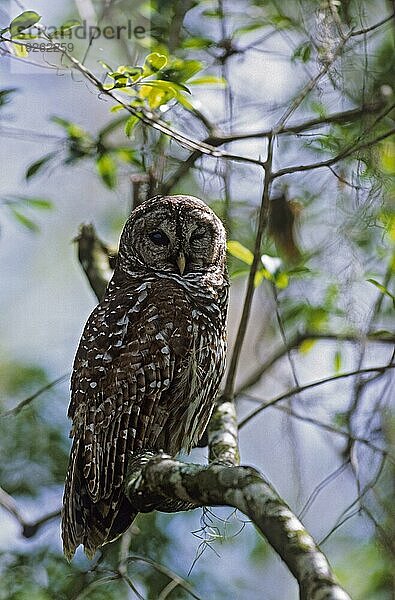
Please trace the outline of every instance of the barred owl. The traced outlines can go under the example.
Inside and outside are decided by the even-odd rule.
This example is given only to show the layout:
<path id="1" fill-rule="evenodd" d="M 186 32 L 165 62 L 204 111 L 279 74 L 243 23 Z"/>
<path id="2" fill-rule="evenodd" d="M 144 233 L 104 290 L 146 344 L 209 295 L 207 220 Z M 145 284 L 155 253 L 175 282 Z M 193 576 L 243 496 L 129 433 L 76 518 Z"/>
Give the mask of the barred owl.
<path id="1" fill-rule="evenodd" d="M 91 558 L 100 546 L 116 538 L 130 525 L 136 513 L 123 491 L 128 459 L 146 450 L 163 451 L 173 456 L 182 450 L 188 452 L 198 443 L 208 423 L 225 365 L 228 283 L 225 259 L 225 231 L 218 217 L 199 199 L 182 195 L 152 198 L 133 210 L 123 229 L 116 267 L 104 298 L 88 318 L 76 355 L 71 382 L 71 401 L 68 414 L 72 421 L 71 436 L 73 440 L 63 499 L 62 534 L 65 555 L 70 559 L 79 545 L 83 543 L 86 554 Z"/>

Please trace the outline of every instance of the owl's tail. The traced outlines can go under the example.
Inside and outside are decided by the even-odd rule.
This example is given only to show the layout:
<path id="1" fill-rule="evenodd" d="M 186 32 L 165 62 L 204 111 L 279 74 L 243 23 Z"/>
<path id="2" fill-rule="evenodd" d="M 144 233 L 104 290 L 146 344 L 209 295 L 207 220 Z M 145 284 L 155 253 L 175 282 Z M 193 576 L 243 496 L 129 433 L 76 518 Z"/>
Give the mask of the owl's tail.
<path id="1" fill-rule="evenodd" d="M 62 520 L 62 529 L 63 551 L 68 560 L 72 559 L 78 546 L 83 543 L 85 553 L 89 559 L 92 559 L 98 549 L 105 544 L 115 540 L 130 526 L 137 514 L 124 494 L 121 487 L 116 488 L 108 497 L 93 501 L 86 486 L 86 482 L 83 476 L 80 462 L 80 441 L 75 438 L 71 451 L 69 467 L 67 474 L 63 499 Z"/>

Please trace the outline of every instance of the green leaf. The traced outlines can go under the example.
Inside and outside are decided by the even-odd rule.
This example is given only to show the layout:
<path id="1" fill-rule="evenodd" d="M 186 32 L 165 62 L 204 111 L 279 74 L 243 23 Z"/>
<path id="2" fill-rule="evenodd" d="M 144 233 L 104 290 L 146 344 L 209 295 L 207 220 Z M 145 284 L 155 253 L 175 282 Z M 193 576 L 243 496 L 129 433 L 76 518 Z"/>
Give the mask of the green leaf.
<path id="1" fill-rule="evenodd" d="M 208 75 L 207 76 L 203 76 L 189 81 L 190 86 L 191 85 L 204 85 L 208 84 L 210 85 L 214 84 L 218 86 L 225 87 L 226 87 L 227 83 L 225 79 L 223 77 L 219 77 Z"/>
<path id="2" fill-rule="evenodd" d="M 306 354 L 309 353 L 316 343 L 316 340 L 310 338 L 302 341 L 299 346 L 299 350 L 302 354 Z"/>
<path id="3" fill-rule="evenodd" d="M 115 113 L 125 109 L 125 107 L 121 105 L 116 105 L 112 107 L 111 107 L 110 111 L 111 113 Z"/>
<path id="4" fill-rule="evenodd" d="M 134 82 L 141 78 L 143 74 L 143 68 L 138 66 L 134 67 L 126 65 L 121 65 L 117 68 L 116 72 L 127 77 L 133 81 L 131 82 Z"/>
<path id="5" fill-rule="evenodd" d="M 10 206 L 11 211 L 15 219 L 26 228 L 33 232 L 35 232 L 39 231 L 39 228 L 36 223 L 29 218 L 13 206 Z"/>
<path id="6" fill-rule="evenodd" d="M 19 89 L 17 88 L 9 88 L 1 90 L 0 91 L 0 107 L 1 107 L 7 104 L 11 101 L 11 94 L 15 93 Z"/>
<path id="7" fill-rule="evenodd" d="M 254 287 L 257 288 L 262 282 L 262 281 L 267 279 L 267 273 L 266 269 L 260 269 L 255 273 L 254 280 Z"/>
<path id="8" fill-rule="evenodd" d="M 276 287 L 280 289 L 284 289 L 288 286 L 289 282 L 289 278 L 287 273 L 283 272 L 280 273 L 279 273 L 275 276 L 274 280 Z"/>
<path id="9" fill-rule="evenodd" d="M 53 207 L 53 203 L 49 200 L 41 198 L 35 198 L 27 197 L 26 199 L 29 206 L 35 208 L 42 210 L 51 210 Z"/>
<path id="10" fill-rule="evenodd" d="M 53 208 L 53 203 L 49 200 L 42 198 L 38 197 L 22 196 L 12 196 L 12 200 L 18 202 L 25 203 L 28 207 L 32 208 L 36 208 L 42 210 L 49 210 Z"/>
<path id="11" fill-rule="evenodd" d="M 334 357 L 334 367 L 335 373 L 339 373 L 341 369 L 342 365 L 342 356 L 340 351 L 336 351 Z"/>
<path id="12" fill-rule="evenodd" d="M 37 39 L 39 36 L 35 34 L 21 33 L 22 34 L 15 35 L 13 39 L 16 40 L 28 40 Z"/>
<path id="13" fill-rule="evenodd" d="M 311 269 L 303 266 L 301 267 L 297 267 L 290 269 L 287 270 L 287 274 L 290 276 L 298 276 L 302 277 L 305 275 L 310 274 L 311 276 L 312 272 Z"/>
<path id="14" fill-rule="evenodd" d="M 190 93 L 190 90 L 184 85 L 173 82 L 161 80 L 148 80 L 150 81 L 145 81 L 141 83 L 141 85 L 155 87 L 160 89 L 171 93 L 176 94 L 178 90 L 183 91 Z"/>
<path id="15" fill-rule="evenodd" d="M 182 47 L 185 48 L 202 49 L 210 47 L 214 45 L 216 43 L 212 40 L 207 38 L 199 37 L 195 37 L 191 36 L 183 40 L 181 44 Z"/>
<path id="16" fill-rule="evenodd" d="M 176 83 L 187 82 L 195 75 L 202 70 L 204 65 L 201 61 L 189 59 L 190 60 L 173 59 L 170 65 L 166 69 L 162 70 L 162 78 Z"/>
<path id="17" fill-rule="evenodd" d="M 77 139 L 81 138 L 86 137 L 86 133 L 81 127 L 74 123 L 60 117 L 54 116 L 51 120 L 65 129 L 68 134 L 70 138 Z"/>
<path id="18" fill-rule="evenodd" d="M 183 107 L 192 112 L 195 112 L 195 107 L 187 100 L 185 96 L 180 93 L 176 96 L 178 102 L 179 102 Z"/>
<path id="19" fill-rule="evenodd" d="M 249 265 L 252 265 L 254 256 L 252 252 L 238 241 L 234 240 L 228 240 L 227 245 L 227 249 L 230 254 L 236 258 Z"/>
<path id="20" fill-rule="evenodd" d="M 366 280 L 371 283 L 377 287 L 381 292 L 392 300 L 395 309 L 395 296 L 383 285 L 374 279 L 370 278 Z"/>
<path id="21" fill-rule="evenodd" d="M 309 61 L 311 57 L 311 46 L 310 42 L 306 42 L 298 46 L 298 47 L 295 51 L 292 56 L 292 60 L 299 60 L 305 63 Z"/>
<path id="22" fill-rule="evenodd" d="M 253 20 L 255 21 L 251 22 L 244 26 L 238 28 L 234 30 L 233 35 L 235 36 L 257 30 L 268 25 L 268 21 L 263 21 Z"/>
<path id="23" fill-rule="evenodd" d="M 319 306 L 317 307 L 310 307 L 308 310 L 308 323 L 311 330 L 316 331 L 320 331 L 327 324 L 328 318 L 328 311 L 324 308 Z"/>
<path id="24" fill-rule="evenodd" d="M 9 28 L 11 37 L 17 35 L 23 31 L 36 24 L 42 18 L 39 14 L 34 11 L 25 11 L 17 16 L 10 24 Z"/>
<path id="25" fill-rule="evenodd" d="M 155 52 L 148 55 L 145 60 L 143 69 L 145 74 L 151 73 L 155 73 L 164 67 L 167 63 L 167 57 L 164 55 Z"/>
<path id="26" fill-rule="evenodd" d="M 63 37 L 66 32 L 71 30 L 71 29 L 80 25 L 81 25 L 81 22 L 75 19 L 72 19 L 67 21 L 63 24 L 61 26 L 48 36 L 50 39 L 55 38 L 59 38 Z"/>
<path id="27" fill-rule="evenodd" d="M 29 54 L 25 45 L 18 44 L 14 42 L 13 43 L 13 49 L 16 57 L 17 56 L 19 58 L 24 58 L 28 57 Z"/>
<path id="28" fill-rule="evenodd" d="M 215 18 L 223 18 L 223 12 L 218 9 L 207 9 L 203 11 L 202 14 L 204 16 Z"/>
<path id="29" fill-rule="evenodd" d="M 126 137 L 130 137 L 134 128 L 139 121 L 140 120 L 137 116 L 131 115 L 128 119 L 125 124 L 124 130 Z"/>
<path id="30" fill-rule="evenodd" d="M 102 67 L 110 72 L 112 72 L 115 70 L 105 62 L 101 60 L 98 61 Z"/>
<path id="31" fill-rule="evenodd" d="M 119 159 L 122 160 L 127 163 L 132 164 L 139 164 L 140 166 L 140 162 L 137 157 L 138 154 L 137 151 L 130 148 L 126 148 L 120 147 L 122 148 L 117 148 L 114 152 Z"/>
<path id="32" fill-rule="evenodd" d="M 387 330 L 383 329 L 379 330 L 377 330 L 370 333 L 369 335 L 370 337 L 379 338 L 384 338 L 393 337 L 393 333 Z"/>
<path id="33" fill-rule="evenodd" d="M 25 175 L 25 179 L 28 180 L 34 176 L 53 158 L 54 154 L 55 153 L 51 153 L 31 164 L 26 171 Z"/>
<path id="34" fill-rule="evenodd" d="M 116 166 L 115 162 L 108 152 L 100 156 L 96 161 L 97 170 L 100 176 L 105 184 L 109 189 L 113 189 L 116 185 Z"/>
<path id="35" fill-rule="evenodd" d="M 285 15 L 278 14 L 271 17 L 270 20 L 274 27 L 279 30 L 283 29 L 287 29 L 293 26 L 293 20 Z"/>

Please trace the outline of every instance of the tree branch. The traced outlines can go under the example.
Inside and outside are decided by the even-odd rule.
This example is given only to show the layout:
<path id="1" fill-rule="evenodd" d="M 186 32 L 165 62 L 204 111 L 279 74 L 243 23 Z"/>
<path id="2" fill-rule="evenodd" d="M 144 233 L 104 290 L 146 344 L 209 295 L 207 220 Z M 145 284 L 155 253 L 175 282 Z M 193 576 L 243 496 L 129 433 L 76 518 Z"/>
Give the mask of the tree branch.
<path id="1" fill-rule="evenodd" d="M 19 414 L 22 410 L 39 396 L 55 386 L 69 378 L 69 373 L 62 374 L 63 375 L 42 387 L 34 393 L 20 402 L 13 408 L 0 414 L 0 417 L 15 415 Z"/>
<path id="2" fill-rule="evenodd" d="M 380 21 L 368 27 L 359 29 L 360 30 L 355 30 L 351 31 L 350 36 L 351 37 L 353 37 L 365 34 L 375 30 L 388 22 L 393 20 L 395 16 L 394 12 L 387 17 Z"/>
<path id="3" fill-rule="evenodd" d="M 319 117 L 286 126 L 277 131 L 277 135 L 297 134 L 307 130 L 335 123 L 346 123 L 362 117 L 365 114 L 374 114 L 383 107 L 383 103 L 374 103 L 362 106 L 362 107 L 332 114 L 325 117 Z M 237 132 L 228 135 L 222 134 L 214 134 L 205 138 L 202 142 L 216 147 L 227 143 L 249 139 L 267 138 L 273 135 L 273 129 L 267 129 L 251 133 Z M 202 155 L 201 151 L 195 150 L 183 161 L 175 171 L 160 187 L 160 193 L 164 195 L 168 194 L 181 178 L 186 175 L 196 162 Z"/>
<path id="4" fill-rule="evenodd" d="M 280 411 L 297 420 L 299 420 L 305 423 L 313 425 L 326 431 L 345 438 L 350 439 L 354 442 L 358 442 L 368 447 L 384 456 L 388 456 L 395 464 L 395 456 L 393 456 L 386 450 L 378 446 L 368 439 L 360 436 L 355 436 L 344 430 L 340 429 L 329 423 L 326 423 L 312 417 L 298 413 L 293 409 L 288 406 L 284 406 L 279 404 L 276 404 L 272 407 Z M 249 400 L 260 403 L 263 401 L 250 395 L 245 394 L 245 397 Z"/>
<path id="5" fill-rule="evenodd" d="M 242 313 L 231 358 L 223 396 L 225 400 L 232 400 L 234 395 L 234 388 L 237 368 L 241 352 L 245 337 L 250 314 L 255 287 L 254 282 L 260 259 L 261 247 L 264 232 L 267 225 L 270 197 L 270 188 L 272 180 L 273 139 L 273 138 L 270 137 L 268 146 L 266 162 L 264 164 L 264 169 L 265 175 L 256 236 L 255 241 L 253 261 L 249 273 Z"/>
<path id="6" fill-rule="evenodd" d="M 360 343 L 361 337 L 353 334 L 331 333 L 332 332 L 322 333 L 307 332 L 302 334 L 298 334 L 288 342 L 286 346 L 283 345 L 277 350 L 262 364 L 257 367 L 251 374 L 236 390 L 235 397 L 240 395 L 259 382 L 262 377 L 275 363 L 286 355 L 293 349 L 297 349 L 300 344 L 306 340 L 333 340 L 339 342 Z M 373 332 L 363 336 L 362 340 L 366 340 L 371 342 L 393 344 L 395 343 L 395 337 L 389 333 L 388 335 L 383 334 L 379 336 Z M 380 297 L 383 298 L 383 293 Z"/>
<path id="7" fill-rule="evenodd" d="M 104 295 L 108 283 L 111 277 L 112 271 L 114 264 L 116 253 L 110 250 L 98 237 L 92 224 L 84 225 L 80 226 L 79 234 L 75 239 L 78 246 L 78 258 L 84 271 L 89 283 L 97 298 L 100 301 Z"/>
<path id="8" fill-rule="evenodd" d="M 47 522 L 60 516 L 60 510 L 54 511 L 33 522 L 27 522 L 23 517 L 13 497 L 8 494 L 4 489 L 0 487 L 0 506 L 15 518 L 15 519 L 19 524 L 22 530 L 22 535 L 26 538 L 30 538 L 36 535 L 39 529 Z"/>
<path id="9" fill-rule="evenodd" d="M 220 398 L 210 420 L 208 428 L 209 462 L 214 462 L 234 466 L 238 466 L 240 462 L 238 443 L 238 430 L 237 419 L 234 402 L 225 400 Z"/>
<path id="10" fill-rule="evenodd" d="M 208 467 L 199 465 L 182 463 L 164 455 L 160 455 L 149 459 L 143 467 L 130 476 L 126 486 L 126 493 L 133 506 L 144 506 L 153 496 L 156 500 L 160 495 L 165 501 L 176 499 L 194 506 L 220 506 L 225 505 L 235 507 L 249 517 L 284 561 L 289 569 L 298 581 L 301 600 L 318 600 L 324 597 L 328 600 L 349 600 L 349 596 L 336 582 L 326 559 L 301 523 L 268 482 L 252 467 L 232 467 L 220 465 L 214 463 Z"/>
<path id="11" fill-rule="evenodd" d="M 306 390 L 334 381 L 366 373 L 373 373 L 375 372 L 383 374 L 387 370 L 395 368 L 395 364 L 391 364 L 383 366 L 358 369 L 345 373 L 336 374 L 302 386 L 297 386 L 275 398 L 263 404 L 253 411 L 239 423 L 239 428 L 244 426 L 258 414 L 267 408 L 276 404 L 281 401 L 289 398 Z"/>
<path id="12" fill-rule="evenodd" d="M 272 174 L 273 180 L 282 176 L 299 172 L 307 171 L 325 167 L 329 167 L 343 159 L 348 157 L 353 153 L 365 149 L 374 145 L 390 136 L 395 134 L 395 128 L 391 128 L 391 129 L 376 137 L 369 141 L 358 144 L 352 143 L 336 156 L 326 160 L 306 165 L 298 165 L 281 169 Z"/>

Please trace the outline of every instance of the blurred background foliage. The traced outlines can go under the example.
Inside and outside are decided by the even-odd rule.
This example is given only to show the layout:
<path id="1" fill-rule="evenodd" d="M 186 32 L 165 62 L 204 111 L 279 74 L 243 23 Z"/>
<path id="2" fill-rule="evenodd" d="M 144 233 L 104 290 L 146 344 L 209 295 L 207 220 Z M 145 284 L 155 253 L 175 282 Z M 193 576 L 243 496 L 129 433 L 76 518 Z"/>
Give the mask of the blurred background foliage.
<path id="1" fill-rule="evenodd" d="M 262 184 L 262 170 L 248 162 L 218 159 L 188 150 L 127 112 L 120 104 L 102 102 L 104 94 L 87 89 L 80 74 L 69 78 L 67 59 L 26 52 L 26 28 L 19 34 L 19 45 L 5 40 L 20 22 L 11 20 L 29 9 L 29 23 L 77 24 L 93 14 L 97 23 L 120 24 L 140 17 L 147 28 L 143 39 L 76 40 L 71 53 L 96 74 L 105 90 L 116 92 L 125 104 L 137 110 L 142 108 L 174 129 L 241 157 L 265 158 L 268 132 L 295 101 L 306 83 L 314 81 L 285 126 L 318 121 L 322 122 L 277 136 L 274 151 L 274 170 L 289 170 L 274 180 L 268 225 L 256 280 L 256 299 L 238 379 L 237 407 L 242 420 L 262 397 L 269 400 L 295 387 L 293 398 L 241 430 L 242 461 L 261 467 L 318 539 L 346 589 L 358 600 L 389 600 L 395 597 L 395 547 L 394 478 L 395 430 L 392 369 L 353 377 L 300 395 L 299 388 L 318 379 L 374 366 L 387 367 L 393 365 L 395 240 L 394 169 L 394 62 L 393 3 L 388 1 L 302 0 L 297 2 L 206 0 L 136 2 L 76 0 L 72 3 L 56 1 L 51 8 L 32 0 L 27 7 L 12 1 L 1 14 L 1 52 L 0 129 L 4 159 L 0 180 L 1 266 L 5 274 L 1 308 L 4 320 L 0 359 L 0 470 L 2 531 L 0 535 L 0 600 L 103 598 L 252 598 L 297 598 L 295 583 L 262 539 L 229 509 L 173 515 L 139 515 L 128 536 L 106 548 L 92 565 L 80 554 L 68 565 L 60 553 L 58 513 L 68 456 L 67 377 L 80 329 L 94 302 L 70 245 L 81 221 L 90 219 L 113 247 L 130 208 L 130 196 L 143 181 L 153 193 L 188 193 L 203 197 L 226 223 L 229 239 L 229 267 L 233 285 L 229 329 L 231 343 L 234 339 L 253 251 Z M 339 158 L 324 168 L 304 170 L 292 167 L 328 161 Z M 23 281 L 46 282 L 39 298 Z M 53 71 L 41 79 L 34 62 Z M 203 460 L 206 451 L 196 450 L 192 459 Z"/>

